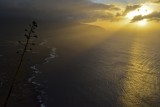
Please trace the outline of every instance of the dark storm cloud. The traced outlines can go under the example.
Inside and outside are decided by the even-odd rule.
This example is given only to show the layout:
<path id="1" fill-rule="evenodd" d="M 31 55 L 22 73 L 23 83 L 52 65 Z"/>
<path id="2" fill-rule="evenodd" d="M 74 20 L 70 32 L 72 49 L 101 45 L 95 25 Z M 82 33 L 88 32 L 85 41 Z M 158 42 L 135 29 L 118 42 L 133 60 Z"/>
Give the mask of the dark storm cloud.
<path id="1" fill-rule="evenodd" d="M 0 3 L 0 16 L 6 18 L 6 17 L 21 18 L 35 18 L 47 20 L 61 20 L 59 21 L 66 20 L 77 20 L 75 21 L 81 20 L 85 20 L 85 19 L 89 21 L 99 19 L 104 19 L 109 20 L 113 15 L 108 11 L 118 11 L 121 9 L 114 5 L 107 5 L 98 3 L 94 3 L 88 0 L 47 0 L 43 1 L 45 0 L 1 0 Z M 105 10 L 109 12 L 101 12 Z"/>
<path id="2" fill-rule="evenodd" d="M 153 20 L 156 21 L 160 21 L 160 12 L 154 12 L 150 14 L 145 16 L 140 16 L 142 15 L 136 16 L 134 17 L 131 22 L 135 22 L 145 19 L 147 19 L 151 21 Z"/>
<path id="3" fill-rule="evenodd" d="M 135 10 L 141 7 L 141 5 L 137 4 L 135 5 L 130 5 L 126 6 L 125 11 L 124 10 L 123 15 L 125 15 L 130 12 Z"/>

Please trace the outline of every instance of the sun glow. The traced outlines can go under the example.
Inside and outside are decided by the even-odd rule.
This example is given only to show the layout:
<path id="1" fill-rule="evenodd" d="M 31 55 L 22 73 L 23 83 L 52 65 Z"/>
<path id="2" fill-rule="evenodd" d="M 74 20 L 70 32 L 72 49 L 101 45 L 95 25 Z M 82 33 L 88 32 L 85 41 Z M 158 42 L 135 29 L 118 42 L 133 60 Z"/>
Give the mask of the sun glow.
<path id="1" fill-rule="evenodd" d="M 133 11 L 129 12 L 126 16 L 129 20 L 131 20 L 136 16 L 140 16 L 138 15 L 145 16 L 151 14 L 152 12 L 151 8 L 147 7 L 149 6 L 144 5 L 143 6 Z M 143 19 L 143 20 L 137 22 L 138 25 L 141 26 L 145 26 L 147 23 L 147 19 Z"/>
<path id="2" fill-rule="evenodd" d="M 139 21 L 136 23 L 140 26 L 145 26 L 147 24 L 147 20 L 145 19 L 140 21 Z"/>

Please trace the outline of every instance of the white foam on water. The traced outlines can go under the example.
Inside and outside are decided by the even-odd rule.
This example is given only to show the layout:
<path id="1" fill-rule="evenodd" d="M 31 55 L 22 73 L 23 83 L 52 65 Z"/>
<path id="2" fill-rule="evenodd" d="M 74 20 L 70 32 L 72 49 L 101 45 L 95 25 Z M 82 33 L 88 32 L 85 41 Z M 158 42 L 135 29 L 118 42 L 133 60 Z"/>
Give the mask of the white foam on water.
<path id="1" fill-rule="evenodd" d="M 43 73 L 41 72 L 39 67 L 41 66 L 38 64 L 36 64 L 30 67 L 30 68 L 32 71 L 31 77 L 28 79 L 28 82 L 32 84 L 34 86 L 35 92 L 36 92 L 38 93 L 37 98 L 38 103 L 39 101 L 40 107 L 46 107 L 45 103 L 44 103 L 47 99 L 46 95 L 47 97 L 45 90 L 44 92 L 44 87 L 46 90 L 47 86 L 46 88 L 45 83 L 47 80 L 40 82 L 37 80 L 37 77 L 41 74 Z M 46 64 L 48 63 L 53 59 L 57 57 L 56 52 L 56 48 L 52 48 L 49 54 L 49 56 L 44 59 L 44 63 L 42 64 Z M 42 42 L 40 45 L 44 45 L 46 42 L 45 40 L 43 44 Z"/>
<path id="2" fill-rule="evenodd" d="M 41 104 L 40 107 L 47 107 L 43 104 Z"/>
<path id="3" fill-rule="evenodd" d="M 36 80 L 36 76 L 37 78 L 40 73 L 41 73 L 39 67 L 38 69 L 38 64 L 34 65 L 30 67 L 32 71 L 32 75 L 31 76 L 28 80 L 28 82 L 32 84 L 33 85 L 35 90 L 38 94 L 37 99 L 40 104 L 40 107 L 46 107 L 43 100 L 44 98 L 43 97 L 45 93 L 41 88 L 41 86 L 45 86 L 44 85 Z"/>
<path id="4" fill-rule="evenodd" d="M 30 67 L 32 70 L 38 70 L 36 67 L 37 64 Z"/>
<path id="5" fill-rule="evenodd" d="M 36 77 L 34 76 L 33 76 L 29 78 L 28 81 L 28 82 L 32 82 L 32 80 Z"/>
<path id="6" fill-rule="evenodd" d="M 42 42 L 38 45 L 43 46 L 45 45 L 49 42 L 47 40 L 43 40 L 43 42 Z"/>
<path id="7" fill-rule="evenodd" d="M 53 59 L 57 57 L 56 52 L 56 48 L 52 48 L 50 53 L 49 56 L 50 57 L 45 58 L 45 63 L 43 64 L 48 63 Z"/>

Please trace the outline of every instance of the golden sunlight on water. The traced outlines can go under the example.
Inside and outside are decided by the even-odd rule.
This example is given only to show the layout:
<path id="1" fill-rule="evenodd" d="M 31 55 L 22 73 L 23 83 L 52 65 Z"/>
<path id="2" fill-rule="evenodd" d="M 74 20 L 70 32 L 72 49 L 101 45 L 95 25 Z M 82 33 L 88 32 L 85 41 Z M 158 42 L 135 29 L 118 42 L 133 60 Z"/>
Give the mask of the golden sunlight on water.
<path id="1" fill-rule="evenodd" d="M 121 95 L 120 100 L 122 103 L 123 107 L 160 107 L 159 102 L 158 103 L 159 98 L 160 88 L 159 89 L 160 81 L 158 75 L 159 75 L 158 70 L 152 65 L 155 63 L 154 60 L 154 54 L 152 54 L 151 50 L 147 49 L 148 48 L 147 45 L 142 45 L 139 39 L 137 38 L 134 43 L 131 50 L 131 54 L 130 63 L 127 72 L 126 77 L 124 80 L 124 85 L 123 83 L 124 90 L 122 96 Z"/>

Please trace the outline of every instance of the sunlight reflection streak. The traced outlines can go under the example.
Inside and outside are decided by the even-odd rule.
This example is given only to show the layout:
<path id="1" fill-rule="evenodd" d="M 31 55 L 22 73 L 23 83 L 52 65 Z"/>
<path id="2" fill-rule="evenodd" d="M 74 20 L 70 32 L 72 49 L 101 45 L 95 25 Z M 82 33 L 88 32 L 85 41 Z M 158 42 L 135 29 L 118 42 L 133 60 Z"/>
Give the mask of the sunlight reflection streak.
<path id="1" fill-rule="evenodd" d="M 147 54 L 146 50 L 143 48 L 147 48 L 142 46 L 141 45 L 141 44 L 136 41 L 132 48 L 131 54 L 130 65 L 128 69 L 128 72 L 124 81 L 124 90 L 123 94 L 120 99 L 125 107 L 150 107 L 150 105 L 155 106 L 156 106 L 158 98 L 157 94 L 159 91 L 157 90 L 159 90 L 156 83 L 157 79 L 158 78 L 156 72 L 157 72 L 151 65 L 153 64 L 153 60 L 149 55 L 151 54 Z"/>

